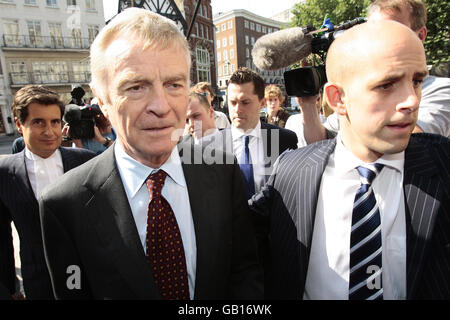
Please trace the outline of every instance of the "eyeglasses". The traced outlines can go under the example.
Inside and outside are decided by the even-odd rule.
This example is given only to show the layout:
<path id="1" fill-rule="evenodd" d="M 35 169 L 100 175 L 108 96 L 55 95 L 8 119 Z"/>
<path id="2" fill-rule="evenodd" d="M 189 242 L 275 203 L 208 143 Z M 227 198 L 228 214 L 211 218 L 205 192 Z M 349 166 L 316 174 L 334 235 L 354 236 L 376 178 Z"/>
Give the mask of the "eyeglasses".
<path id="1" fill-rule="evenodd" d="M 205 96 L 209 96 L 210 94 L 210 93 L 206 91 L 207 92 L 198 92 L 198 94 Z"/>

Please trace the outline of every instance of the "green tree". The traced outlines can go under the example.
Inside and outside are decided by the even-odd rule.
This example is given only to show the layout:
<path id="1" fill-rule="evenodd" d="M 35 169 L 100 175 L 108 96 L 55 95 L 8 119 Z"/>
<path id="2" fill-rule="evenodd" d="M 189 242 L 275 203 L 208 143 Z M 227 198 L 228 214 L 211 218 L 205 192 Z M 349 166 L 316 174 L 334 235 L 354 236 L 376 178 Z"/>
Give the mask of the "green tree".
<path id="1" fill-rule="evenodd" d="M 366 16 L 366 9 L 371 0 L 306 0 L 295 5 L 293 12 L 294 16 L 290 26 L 304 26 L 311 25 L 316 28 L 320 28 L 326 15 L 328 16 L 333 24 L 337 25 L 349 20 Z"/>
<path id="2" fill-rule="evenodd" d="M 450 13 L 450 2 L 447 0 L 426 0 L 425 2 L 427 6 L 427 24 L 428 34 L 425 42 L 425 46 L 427 57 L 427 63 L 434 65 L 443 62 L 450 62 L 450 48 L 449 44 L 450 40 L 450 29 L 449 25 Z"/>

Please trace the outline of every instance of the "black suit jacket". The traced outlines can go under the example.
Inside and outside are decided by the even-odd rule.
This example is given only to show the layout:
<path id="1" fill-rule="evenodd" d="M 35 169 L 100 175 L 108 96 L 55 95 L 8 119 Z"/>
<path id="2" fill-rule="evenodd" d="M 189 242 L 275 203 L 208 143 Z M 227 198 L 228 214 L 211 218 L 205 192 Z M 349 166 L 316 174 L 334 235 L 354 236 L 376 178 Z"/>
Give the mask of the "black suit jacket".
<path id="1" fill-rule="evenodd" d="M 270 264 L 265 271 L 269 274 L 270 283 L 266 283 L 266 296 L 275 299 L 302 299 L 307 275 L 317 201 L 323 172 L 336 145 L 336 139 L 319 142 L 286 154 L 280 158 L 268 183 L 262 192 L 251 199 L 252 208 L 259 218 L 263 216 L 268 217 L 268 236 L 270 240 Z M 412 135 L 405 153 L 404 176 L 403 184 L 405 200 L 406 229 L 407 245 L 406 249 L 407 265 L 406 275 L 407 299 L 450 299 L 450 140 L 441 136 L 426 134 Z"/>
<path id="2" fill-rule="evenodd" d="M 116 163 L 112 147 L 94 160 L 72 171 L 42 197 L 40 203 L 45 253 L 56 297 L 60 299 L 161 299 L 145 255 Z M 222 165 L 201 163 L 192 165 L 195 156 L 204 152 L 191 144 L 178 144 L 188 191 L 195 231 L 197 253 L 195 287 L 195 299 L 223 299 L 262 298 L 262 271 L 257 261 L 257 249 L 255 236 L 251 223 L 250 212 L 244 193 L 239 166 L 235 163 Z M 66 284 L 69 275 L 67 271 L 70 266 L 78 266 L 81 285 L 79 289 L 69 290 Z"/>
<path id="3" fill-rule="evenodd" d="M 11 294 L 15 292 L 15 271 L 14 252 L 11 227 L 11 221 L 13 221 L 20 239 L 20 248 L 21 268 L 24 289 L 27 299 L 48 299 L 53 297 L 50 280 L 46 266 L 44 256 L 41 233 L 38 202 L 34 194 L 28 178 L 24 151 L 0 160 L 0 280 L 8 289 Z M 96 156 L 92 152 L 81 149 L 60 147 L 64 173 Z"/>

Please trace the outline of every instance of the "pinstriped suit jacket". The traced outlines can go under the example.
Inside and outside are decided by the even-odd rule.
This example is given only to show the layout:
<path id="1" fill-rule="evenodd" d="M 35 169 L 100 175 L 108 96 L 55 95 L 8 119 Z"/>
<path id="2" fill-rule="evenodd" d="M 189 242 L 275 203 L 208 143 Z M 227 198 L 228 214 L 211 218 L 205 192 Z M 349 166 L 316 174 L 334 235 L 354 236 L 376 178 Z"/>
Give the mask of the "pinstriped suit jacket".
<path id="1" fill-rule="evenodd" d="M 39 207 L 28 178 L 24 153 L 23 151 L 0 160 L 0 282 L 7 287 L 11 294 L 15 292 L 15 274 L 14 251 L 11 233 L 11 221 L 13 221 L 20 238 L 20 246 L 21 268 L 25 293 L 28 299 L 49 299 L 53 297 L 50 279 L 45 262 L 43 249 L 39 216 Z M 60 147 L 64 173 L 94 157 L 95 153 L 88 150 Z"/>
<path id="2" fill-rule="evenodd" d="M 336 139 L 322 141 L 282 155 L 274 167 L 273 173 L 263 191 L 251 199 L 250 203 L 257 219 L 265 216 L 268 229 L 259 238 L 269 237 L 269 248 L 265 248 L 266 272 L 265 281 L 266 298 L 277 299 L 302 299 L 305 285 L 317 203 L 322 175 L 330 155 L 335 149 Z M 405 153 L 404 187 L 407 240 L 406 256 L 407 260 L 407 299 L 450 299 L 450 140 L 441 136 L 429 134 L 414 134 L 411 138 Z"/>

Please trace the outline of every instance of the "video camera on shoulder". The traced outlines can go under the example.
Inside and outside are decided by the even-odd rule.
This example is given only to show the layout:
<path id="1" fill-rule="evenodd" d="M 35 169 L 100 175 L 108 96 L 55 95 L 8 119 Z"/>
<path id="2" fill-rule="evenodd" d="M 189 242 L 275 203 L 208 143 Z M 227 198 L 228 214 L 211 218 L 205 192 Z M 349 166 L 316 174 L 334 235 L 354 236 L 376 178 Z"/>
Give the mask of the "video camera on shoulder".
<path id="1" fill-rule="evenodd" d="M 284 72 L 284 78 L 287 95 L 299 97 L 317 95 L 322 87 L 327 81 L 325 69 L 325 64 L 320 65 L 304 67 L 291 70 Z M 347 22 L 335 27 L 331 23 L 327 24 L 325 29 L 314 30 L 314 28 L 310 26 L 303 29 L 303 33 L 311 38 L 311 53 L 320 55 L 322 61 L 325 61 L 326 54 L 330 46 L 335 39 L 346 30 L 358 24 L 364 23 L 367 20 L 363 18 L 358 18 Z"/>
<path id="2" fill-rule="evenodd" d="M 94 127 L 95 125 L 95 117 L 102 112 L 97 104 L 81 106 L 74 104 L 66 105 L 63 120 L 69 124 L 69 130 L 68 134 L 69 138 L 74 139 L 92 139 L 95 135 Z"/>

